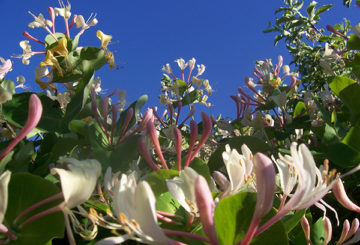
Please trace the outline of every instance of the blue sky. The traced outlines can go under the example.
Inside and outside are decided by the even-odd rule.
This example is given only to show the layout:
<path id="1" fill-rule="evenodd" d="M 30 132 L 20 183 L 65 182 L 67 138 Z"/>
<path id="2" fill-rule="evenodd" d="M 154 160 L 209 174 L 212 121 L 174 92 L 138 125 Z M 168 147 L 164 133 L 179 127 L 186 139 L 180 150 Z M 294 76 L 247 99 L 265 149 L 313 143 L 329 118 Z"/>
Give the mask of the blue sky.
<path id="1" fill-rule="evenodd" d="M 99 1 L 73 0 L 71 12 L 75 14 L 80 14 L 87 18 L 91 12 L 97 13 L 98 25 L 87 30 L 80 41 L 80 46 L 99 46 L 99 42 L 96 37 L 96 31 L 100 29 L 107 34 L 112 34 L 114 43 L 108 47 L 114 52 L 117 63 L 123 68 L 110 70 L 106 66 L 95 73 L 102 78 L 102 88 L 111 91 L 116 88 L 127 90 L 127 99 L 130 103 L 143 94 L 149 94 L 148 107 L 159 105 L 158 97 L 162 74 L 161 66 L 169 62 L 175 70 L 176 65 L 173 61 L 180 57 L 188 60 L 195 56 L 198 64 L 206 64 L 206 71 L 202 77 L 208 79 L 215 92 L 208 100 L 214 105 L 208 109 L 203 106 L 197 106 L 198 112 L 203 110 L 214 115 L 221 113 L 225 116 L 235 118 L 235 106 L 229 96 L 237 93 L 238 86 L 244 86 L 244 77 L 252 74 L 255 60 L 270 58 L 277 62 L 278 55 L 283 55 L 285 65 L 291 61 L 281 42 L 277 47 L 273 47 L 274 34 L 263 34 L 270 20 L 275 21 L 274 11 L 281 5 L 283 1 L 274 0 L 270 1 L 232 0 L 219 1 L 211 0 L 184 0 L 180 1 L 166 0 L 105 0 Z M 27 31 L 39 39 L 43 39 L 46 35 L 45 31 L 29 29 L 26 25 L 34 19 L 26 11 L 30 11 L 37 15 L 42 12 L 48 19 L 47 7 L 51 6 L 58 7 L 58 2 L 54 0 L 36 0 L 26 1 L 0 0 L 2 37 L 0 41 L 0 55 L 6 59 L 15 54 L 20 54 L 22 50 L 18 45 L 20 41 L 25 39 L 22 35 L 22 31 Z M 341 0 L 332 1 L 322 0 L 320 4 L 333 4 L 337 5 L 330 12 L 324 13 L 321 23 L 324 27 L 328 24 L 332 25 L 341 22 L 344 16 L 355 24 L 359 22 L 360 10 L 353 6 L 349 9 L 344 7 Z M 21 60 L 14 60 L 14 70 L 6 77 L 15 80 L 17 75 L 24 75 L 27 80 L 27 84 L 33 90 L 39 90 L 34 82 L 34 69 L 44 57 L 32 57 L 29 67 L 22 65 Z M 62 20 L 58 18 L 57 23 L 58 31 L 63 31 L 64 26 Z M 40 44 L 32 42 L 33 51 L 43 50 Z M 74 28 L 71 32 L 73 36 L 79 31 Z M 311 1 L 305 1 L 307 5 Z"/>

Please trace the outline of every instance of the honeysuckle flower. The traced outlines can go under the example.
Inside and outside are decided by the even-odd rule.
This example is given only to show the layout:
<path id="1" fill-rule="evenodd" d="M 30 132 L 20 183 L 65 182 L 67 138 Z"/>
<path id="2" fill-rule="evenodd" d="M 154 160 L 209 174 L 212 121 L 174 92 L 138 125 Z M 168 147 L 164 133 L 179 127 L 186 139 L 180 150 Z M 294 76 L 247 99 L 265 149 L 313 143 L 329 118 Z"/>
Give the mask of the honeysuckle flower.
<path id="1" fill-rule="evenodd" d="M 34 129 L 40 120 L 43 108 L 40 100 L 35 94 L 31 94 L 30 96 L 29 103 L 28 116 L 26 122 L 24 126 L 17 136 L 15 138 L 5 149 L 0 155 L 0 161 L 24 138 L 25 137 Z"/>
<path id="2" fill-rule="evenodd" d="M 76 26 L 77 28 L 81 28 L 83 30 L 90 28 L 91 26 L 95 26 L 98 22 L 98 20 L 96 18 L 96 13 L 93 17 L 92 14 L 86 22 L 84 18 L 82 15 L 77 15 L 75 19 Z"/>
<path id="3" fill-rule="evenodd" d="M 18 57 L 22 58 L 22 63 L 26 65 L 27 65 L 31 62 L 29 60 L 34 54 L 32 50 L 28 40 L 24 40 L 19 42 L 21 43 L 19 44 L 23 51 L 23 54 L 20 56 Z"/>
<path id="4" fill-rule="evenodd" d="M 169 74 L 172 74 L 172 70 L 170 64 L 167 63 L 167 64 L 162 67 L 162 71 L 163 71 Z"/>
<path id="5" fill-rule="evenodd" d="M 244 155 L 239 154 L 236 149 L 231 149 L 229 145 L 225 145 L 225 150 L 222 154 L 223 159 L 229 178 L 230 184 L 227 189 L 224 193 L 224 196 L 233 195 L 245 188 L 249 188 L 250 190 L 254 190 L 254 182 L 252 174 L 253 165 L 252 158 L 252 154 L 249 148 L 244 144 L 241 146 L 241 150 Z"/>
<path id="6" fill-rule="evenodd" d="M 323 245 L 327 245 L 330 241 L 332 237 L 332 226 L 331 222 L 328 217 L 325 216 L 322 220 L 323 224 L 324 232 L 325 233 L 324 236 L 324 240 Z"/>
<path id="7" fill-rule="evenodd" d="M 112 36 L 110 35 L 105 34 L 101 31 L 99 29 L 96 33 L 97 37 L 100 39 L 101 43 L 100 49 L 101 48 L 106 49 L 112 38 Z"/>
<path id="8" fill-rule="evenodd" d="M 71 15 L 71 11 L 70 13 L 71 7 L 71 5 L 68 0 L 67 3 L 68 4 L 66 7 L 62 0 L 60 0 L 59 3 L 61 8 L 54 8 L 54 11 L 56 16 L 60 15 L 61 16 L 65 18 L 63 19 L 69 19 Z"/>
<path id="9" fill-rule="evenodd" d="M 90 198 L 97 182 L 97 180 L 101 173 L 101 165 L 96 159 L 79 160 L 72 158 L 60 157 L 58 162 L 65 165 L 67 168 L 51 168 L 51 175 L 59 174 L 63 194 L 67 209 L 71 209 L 83 203 Z"/>
<path id="10" fill-rule="evenodd" d="M 291 193 L 297 182 L 297 171 L 295 171 L 295 167 L 290 156 L 286 155 L 284 156 L 280 154 L 279 155 L 279 159 L 275 160 L 274 156 L 272 158 L 275 163 L 279 173 L 280 180 L 280 184 L 283 191 L 283 195 L 286 197 L 287 196 Z"/>
<path id="11" fill-rule="evenodd" d="M 261 220 L 270 210 L 272 208 L 274 195 L 275 191 L 275 170 L 272 161 L 265 155 L 261 153 L 256 153 L 253 160 L 254 166 L 254 171 L 256 176 L 257 198 L 256 205 L 253 217 L 247 233 L 241 242 L 241 244 L 245 245 L 249 244 L 254 235 Z"/>
<path id="12" fill-rule="evenodd" d="M 68 56 L 67 43 L 67 39 L 68 38 L 64 37 L 59 40 L 57 45 L 51 49 L 50 48 L 50 52 L 53 54 L 57 53 L 56 54 L 65 58 L 69 57 Z"/>
<path id="13" fill-rule="evenodd" d="M 214 220 L 215 203 L 214 202 L 208 185 L 204 177 L 200 175 L 195 179 L 195 193 L 196 203 L 199 210 L 200 218 L 203 228 L 204 233 L 209 238 L 211 245 L 217 245 L 218 243 Z"/>
<path id="14" fill-rule="evenodd" d="M 203 84 L 204 80 L 205 79 L 200 79 L 196 77 L 192 77 L 191 81 L 193 85 L 194 84 L 196 87 L 197 88 L 198 88 Z"/>
<path id="15" fill-rule="evenodd" d="M 107 238 L 97 243 L 97 245 L 104 244 L 117 244 L 130 238 L 148 244 L 162 244 L 166 245 L 169 243 L 169 239 L 164 234 L 158 225 L 155 207 L 156 199 L 149 185 L 145 180 L 137 184 L 134 176 L 122 174 L 120 181 L 116 185 L 114 191 L 113 206 L 114 214 L 124 230 L 127 234 L 123 236 Z"/>
<path id="16" fill-rule="evenodd" d="M 274 216 L 259 229 L 257 233 L 260 233 L 266 229 L 290 211 L 308 208 L 318 202 L 326 195 L 336 182 L 339 179 L 335 177 L 335 172 L 328 173 L 327 165 L 321 172 L 317 167 L 311 153 L 307 147 L 303 143 L 298 147 L 294 141 L 290 146 L 291 153 L 291 157 L 289 156 L 283 157 L 281 160 L 294 167 L 298 181 L 296 190 L 291 196 L 291 198 L 280 208 L 278 213 Z M 359 170 L 359 166 L 348 173 L 349 174 Z M 288 174 L 289 178 L 293 178 L 292 174 Z M 288 179 L 288 183 L 292 182 Z"/>
<path id="17" fill-rule="evenodd" d="M 343 227 L 340 238 L 339 239 L 336 244 L 338 245 L 343 244 L 354 244 L 360 240 L 359 224 L 359 220 L 356 218 L 352 221 L 351 227 L 349 221 L 346 219 L 343 224 Z M 349 239 L 354 235 L 354 237 L 350 240 Z M 345 241 L 349 240 L 348 242 Z"/>
<path id="18" fill-rule="evenodd" d="M 210 96 L 214 90 L 212 89 L 210 85 L 208 80 L 207 79 L 203 81 L 203 84 L 205 88 L 205 92 L 206 90 Z"/>
<path id="19" fill-rule="evenodd" d="M 188 65 L 190 70 L 193 70 L 195 66 L 196 60 L 197 59 L 193 58 L 192 59 L 188 61 Z"/>
<path id="20" fill-rule="evenodd" d="M 345 63 L 341 56 L 334 50 L 331 48 L 330 48 L 328 43 L 326 43 L 325 46 L 325 50 L 320 60 L 320 65 L 324 70 L 325 73 L 330 74 L 334 71 L 333 66 L 335 64 L 341 67 L 345 67 Z"/>
<path id="21" fill-rule="evenodd" d="M 42 68 L 46 66 L 50 66 L 57 69 L 58 73 L 59 76 L 63 76 L 63 72 L 58 61 L 51 51 L 48 50 L 46 53 L 46 55 L 45 60 L 40 63 L 40 67 Z"/>
<path id="22" fill-rule="evenodd" d="M 8 200 L 8 186 L 11 176 L 11 172 L 8 170 L 7 170 L 1 174 L 0 177 L 0 201 L 1 199 L 0 206 L 0 224 L 2 224 L 6 212 Z"/>
<path id="23" fill-rule="evenodd" d="M 42 27 L 46 29 L 48 27 L 46 26 L 52 27 L 52 22 L 50 20 L 46 20 L 42 14 L 40 13 L 38 17 L 37 17 L 32 13 L 29 11 L 28 13 L 34 17 L 34 21 L 28 24 L 29 27 L 31 28 L 35 28 Z"/>
<path id="24" fill-rule="evenodd" d="M 103 31 L 98 30 L 96 34 L 99 39 L 100 39 L 101 43 L 101 44 L 100 48 L 104 50 L 105 52 L 105 57 L 107 61 L 109 64 L 110 69 L 114 68 L 116 64 L 115 63 L 114 57 L 113 53 L 108 50 L 107 47 L 110 42 L 112 38 L 112 36 L 111 35 L 107 35 L 102 32 Z"/>
<path id="25" fill-rule="evenodd" d="M 344 207 L 350 210 L 355 212 L 360 213 L 360 207 L 350 200 L 350 199 L 347 195 L 343 184 L 341 179 L 339 179 L 334 183 L 333 190 L 332 188 L 334 195 L 339 203 Z"/>
<path id="26" fill-rule="evenodd" d="M 193 216 L 199 216 L 198 212 L 198 208 L 196 204 L 195 191 L 195 184 L 196 178 L 200 175 L 196 171 L 189 167 L 185 167 L 184 170 L 180 171 L 179 176 L 174 178 L 175 179 L 171 179 L 165 180 L 169 191 L 180 204 L 183 208 Z"/>
<path id="27" fill-rule="evenodd" d="M 201 65 L 197 65 L 197 68 L 198 72 L 196 76 L 198 76 L 202 75 L 205 71 L 206 66 L 202 64 Z"/>
<path id="28" fill-rule="evenodd" d="M 184 62 L 186 61 L 182 58 L 178 58 L 180 59 L 177 59 L 173 62 L 176 62 L 181 70 L 182 72 L 188 65 L 189 64 Z"/>
<path id="29" fill-rule="evenodd" d="M 9 59 L 6 60 L 1 57 L 0 56 L 0 60 L 2 64 L 1 66 L 0 64 L 0 80 L 2 80 L 7 73 L 12 70 L 12 65 L 13 65 L 11 60 Z"/>
<path id="30" fill-rule="evenodd" d="M 311 241 L 310 236 L 311 235 L 310 226 L 308 219 L 305 217 L 307 216 L 303 216 L 300 221 L 301 226 L 303 230 L 305 236 L 306 242 L 307 245 L 311 245 Z"/>
<path id="31" fill-rule="evenodd" d="M 95 93 L 98 94 L 102 91 L 101 84 L 101 78 L 99 76 L 93 81 L 92 88 L 93 90 L 94 88 Z"/>
<path id="32" fill-rule="evenodd" d="M 16 81 L 16 82 L 21 84 L 25 83 L 25 79 L 26 80 L 24 76 L 20 75 L 21 76 L 17 76 Z"/>

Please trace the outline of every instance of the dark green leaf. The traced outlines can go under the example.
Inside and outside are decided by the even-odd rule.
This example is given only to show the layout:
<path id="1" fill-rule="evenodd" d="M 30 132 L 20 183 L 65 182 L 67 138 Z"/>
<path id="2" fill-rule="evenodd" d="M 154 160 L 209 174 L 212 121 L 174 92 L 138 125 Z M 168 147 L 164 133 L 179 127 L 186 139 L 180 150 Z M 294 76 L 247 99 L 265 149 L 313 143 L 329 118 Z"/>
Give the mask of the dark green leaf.
<path id="1" fill-rule="evenodd" d="M 26 173 L 12 174 L 8 189 L 9 189 L 8 206 L 5 218 L 7 224 L 13 224 L 14 219 L 23 211 L 27 208 L 36 203 L 60 192 L 60 190 L 52 183 L 40 177 Z M 60 238 L 63 237 L 64 231 L 64 217 L 62 212 L 53 213 L 42 217 L 30 223 L 23 228 L 20 228 L 16 225 L 20 224 L 33 215 L 53 207 L 64 200 L 60 199 L 47 204 L 43 205 L 21 218 L 17 224 L 9 227 L 17 232 L 16 235 L 19 236 L 17 240 L 11 243 L 20 245 L 24 244 L 31 245 L 36 245 L 43 244 L 56 237 Z"/>
<path id="2" fill-rule="evenodd" d="M 359 50 L 360 48 L 360 39 L 357 35 L 353 34 L 350 34 L 350 37 L 347 42 L 347 48 L 351 50 Z"/>

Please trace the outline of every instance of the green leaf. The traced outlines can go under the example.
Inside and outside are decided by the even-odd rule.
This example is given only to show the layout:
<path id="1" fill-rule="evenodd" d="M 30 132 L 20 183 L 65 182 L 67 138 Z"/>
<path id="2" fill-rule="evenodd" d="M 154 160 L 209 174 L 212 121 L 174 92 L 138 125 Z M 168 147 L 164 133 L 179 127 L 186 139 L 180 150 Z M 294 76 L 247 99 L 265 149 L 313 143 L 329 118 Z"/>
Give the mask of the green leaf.
<path id="1" fill-rule="evenodd" d="M 312 242 L 313 245 L 320 245 L 324 244 L 325 237 L 325 233 L 323 225 L 322 218 L 319 218 L 316 222 L 316 223 L 311 225 L 310 228 L 310 238 Z"/>
<path id="2" fill-rule="evenodd" d="M 330 5 L 324 5 L 319 8 L 316 12 L 316 15 L 318 15 L 326 11 L 327 11 L 335 5 L 332 4 L 328 4 Z"/>
<path id="3" fill-rule="evenodd" d="M 175 214 L 180 207 L 180 205 L 169 192 L 165 192 L 161 194 L 156 198 L 156 210 Z"/>
<path id="4" fill-rule="evenodd" d="M 334 128 L 328 124 L 326 122 L 325 126 L 325 130 L 324 133 L 323 138 L 326 143 L 335 142 L 333 141 L 337 142 L 339 139 Z"/>
<path id="5" fill-rule="evenodd" d="M 171 179 L 179 175 L 179 173 L 177 170 L 169 169 L 160 169 L 160 170 L 152 172 L 147 176 L 145 180 L 148 182 L 154 192 L 155 196 L 158 196 L 163 193 L 168 191 L 168 189 L 166 183 L 166 179 Z"/>
<path id="6" fill-rule="evenodd" d="M 60 192 L 60 190 L 52 183 L 40 177 L 26 173 L 18 173 L 12 175 L 8 188 L 9 193 L 8 202 L 8 206 L 5 218 L 6 224 L 11 224 L 10 229 L 19 232 L 16 232 L 18 239 L 10 244 L 23 245 L 21 244 L 33 245 L 44 244 L 55 237 L 59 238 L 63 237 L 65 225 L 64 224 L 64 217 L 62 212 L 53 213 L 42 217 L 30 223 L 23 228 L 18 227 L 18 224 L 20 224 L 33 215 L 57 205 L 64 200 L 60 199 L 41 206 L 20 219 L 18 223 L 14 225 L 13 222 L 18 215 L 27 208 L 36 203 Z"/>
<path id="7" fill-rule="evenodd" d="M 3 104 L 3 110 L 2 112 L 5 118 L 16 125 L 20 127 L 24 126 L 27 118 L 28 112 L 28 106 L 30 95 L 33 93 L 21 93 L 17 94 L 14 94 L 12 100 L 9 101 Z M 40 122 L 38 123 L 37 128 L 46 131 L 58 131 L 61 120 L 63 114 L 57 101 L 52 101 L 47 95 L 41 94 L 37 94 L 40 99 L 42 104 L 43 110 Z"/>
<path id="8" fill-rule="evenodd" d="M 253 154 L 257 153 L 258 152 L 265 152 L 271 150 L 270 146 L 263 141 L 256 137 L 252 136 L 238 136 L 225 141 L 223 145 L 219 146 L 216 150 L 211 156 L 209 160 L 208 165 L 211 173 L 212 172 L 224 166 L 224 163 L 222 158 L 222 154 L 225 150 L 225 144 L 229 144 L 231 148 L 235 148 L 241 155 L 241 147 L 244 143 L 245 144 L 249 147 Z"/>
<path id="9" fill-rule="evenodd" d="M 1 87 L 12 94 L 16 93 L 15 92 L 15 86 L 14 82 L 8 79 L 4 79 L 1 83 L 1 85 L 0 83 Z"/>
<path id="10" fill-rule="evenodd" d="M 350 36 L 350 37 L 347 42 L 347 49 L 354 50 L 359 50 L 360 48 L 360 38 L 356 35 L 351 33 Z"/>
<path id="11" fill-rule="evenodd" d="M 138 141 L 140 136 L 138 135 L 134 135 L 118 145 L 115 148 L 112 152 L 110 158 L 111 166 L 114 172 L 121 170 L 121 171 L 125 171 L 129 170 L 130 165 L 133 161 L 138 159 L 140 155 L 138 149 Z"/>
<path id="12" fill-rule="evenodd" d="M 353 126 L 355 127 L 351 127 L 350 129 L 342 141 L 342 142 L 350 147 L 354 150 L 360 153 L 360 126 Z"/>
<path id="13" fill-rule="evenodd" d="M 22 145 L 19 151 L 15 153 L 15 154 L 12 160 L 8 164 L 8 169 L 12 171 L 13 172 L 24 172 L 28 171 L 29 165 L 31 163 L 31 159 L 34 153 L 34 146 L 33 142 L 27 142 L 26 144 Z"/>
<path id="14" fill-rule="evenodd" d="M 296 104 L 293 115 L 293 118 L 295 118 L 300 115 L 303 114 L 307 114 L 306 105 L 305 106 L 304 102 L 300 101 Z M 304 112 L 306 113 L 303 113 Z"/>
<path id="15" fill-rule="evenodd" d="M 287 233 L 291 232 L 300 221 L 301 219 L 304 215 L 306 211 L 305 208 L 304 210 L 300 210 L 295 212 L 296 213 L 290 213 L 285 216 L 284 215 L 283 221 L 286 233 Z"/>
<path id="16" fill-rule="evenodd" d="M 8 153 L 4 158 L 0 160 L 0 174 L 2 174 L 7 164 L 11 161 L 14 154 L 14 151 L 12 151 Z"/>
<path id="17" fill-rule="evenodd" d="M 210 171 L 208 165 L 201 159 L 196 157 L 190 164 L 189 167 L 193 168 L 197 173 L 201 175 L 206 179 L 209 184 L 211 180 L 211 178 Z"/>
<path id="18" fill-rule="evenodd" d="M 232 196 L 227 197 L 221 200 L 216 207 L 214 216 L 215 226 L 219 242 L 220 245 L 236 244 L 245 236 L 251 221 L 256 205 L 256 193 L 243 192 Z M 268 229 L 252 240 L 251 244 L 263 245 L 268 244 L 270 240 L 272 244 L 288 244 L 285 229 L 281 221 L 276 223 Z M 263 222 L 271 218 L 276 213 L 270 210 L 269 214 L 265 217 Z"/>
<path id="19" fill-rule="evenodd" d="M 355 123 L 355 122 L 359 121 L 360 117 L 360 85 L 358 84 L 354 81 L 353 80 L 346 77 L 337 77 L 333 79 L 333 80 L 329 85 L 330 89 L 336 94 L 349 109 L 351 113 L 352 117 L 351 116 L 351 121 Z"/>
<path id="20" fill-rule="evenodd" d="M 58 41 L 54 39 L 54 37 L 50 34 L 45 37 L 45 48 L 48 50 L 52 48 L 57 45 Z M 63 33 L 55 33 L 54 36 L 59 40 L 61 40 L 64 36 L 65 38 L 65 34 Z"/>
<path id="21" fill-rule="evenodd" d="M 68 131 L 68 125 L 85 106 L 90 94 L 90 90 L 94 79 L 94 70 L 90 70 L 92 71 L 87 71 L 79 82 L 76 89 L 75 94 L 71 99 L 71 102 L 67 105 L 66 112 L 62 121 L 62 128 L 64 132 Z"/>
<path id="22" fill-rule="evenodd" d="M 335 163 L 337 165 L 343 168 L 350 168 L 356 166 L 360 161 L 360 154 L 359 152 L 354 150 L 350 147 L 347 145 L 340 142 L 334 142 L 336 143 L 331 143 L 328 145 L 327 154 L 327 158 L 331 161 Z"/>
<path id="23" fill-rule="evenodd" d="M 193 91 L 183 97 L 182 102 L 182 106 L 188 105 L 199 102 L 201 99 L 202 94 L 201 91 L 197 90 L 193 90 Z"/>
<path id="24" fill-rule="evenodd" d="M 315 13 L 315 7 L 317 3 L 316 1 L 312 1 L 308 6 L 306 10 L 306 11 L 308 14 L 311 19 L 314 15 Z"/>

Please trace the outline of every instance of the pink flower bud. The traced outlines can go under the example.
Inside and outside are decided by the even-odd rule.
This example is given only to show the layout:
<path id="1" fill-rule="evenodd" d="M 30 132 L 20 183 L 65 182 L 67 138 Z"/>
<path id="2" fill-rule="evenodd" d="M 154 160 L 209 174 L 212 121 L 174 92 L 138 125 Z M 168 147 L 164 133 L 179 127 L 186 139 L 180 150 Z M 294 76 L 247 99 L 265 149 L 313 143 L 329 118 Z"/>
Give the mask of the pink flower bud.
<path id="1" fill-rule="evenodd" d="M 325 216 L 323 219 L 323 225 L 325 234 L 323 245 L 325 245 L 329 243 L 331 239 L 332 235 L 332 225 L 330 220 Z"/>
<path id="2" fill-rule="evenodd" d="M 27 120 L 23 128 L 20 132 L 15 138 L 1 154 L 0 157 L 0 161 L 27 135 L 34 129 L 39 122 L 40 120 L 43 108 L 40 99 L 35 94 L 31 94 L 30 96 L 29 103 L 29 108 Z"/>
<path id="3" fill-rule="evenodd" d="M 203 226 L 204 233 L 208 237 L 212 244 L 218 244 L 217 236 L 215 228 L 214 220 L 214 216 L 215 204 L 212 197 L 209 187 L 204 177 L 200 175 L 196 178 L 195 187 L 195 191 L 196 203 L 199 210 L 200 216 L 200 220 Z"/>
<path id="4" fill-rule="evenodd" d="M 342 179 L 338 179 L 332 188 L 334 195 L 339 203 L 346 208 L 352 211 L 354 211 L 360 213 L 360 207 L 353 203 L 347 195 L 343 184 L 341 180 Z"/>
<path id="5" fill-rule="evenodd" d="M 311 245 L 310 234 L 310 226 L 308 221 L 306 217 L 304 215 L 300 221 L 300 223 L 304 232 L 305 237 L 307 241 L 307 245 Z"/>

